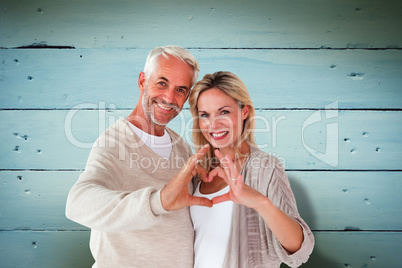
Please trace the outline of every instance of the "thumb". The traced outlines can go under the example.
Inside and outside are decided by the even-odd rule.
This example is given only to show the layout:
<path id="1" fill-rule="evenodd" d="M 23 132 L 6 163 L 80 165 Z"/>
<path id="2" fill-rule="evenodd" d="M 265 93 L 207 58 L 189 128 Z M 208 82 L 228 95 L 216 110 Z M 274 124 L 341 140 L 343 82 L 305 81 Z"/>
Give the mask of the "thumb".
<path id="1" fill-rule="evenodd" d="M 214 197 L 211 201 L 214 203 L 212 204 L 217 204 L 227 201 L 231 201 L 230 195 L 229 191 L 228 193 L 218 196 Z"/>
<path id="2" fill-rule="evenodd" d="M 210 199 L 203 197 L 190 196 L 189 205 L 190 206 L 195 205 L 202 206 L 211 207 L 213 206 L 213 202 Z"/>

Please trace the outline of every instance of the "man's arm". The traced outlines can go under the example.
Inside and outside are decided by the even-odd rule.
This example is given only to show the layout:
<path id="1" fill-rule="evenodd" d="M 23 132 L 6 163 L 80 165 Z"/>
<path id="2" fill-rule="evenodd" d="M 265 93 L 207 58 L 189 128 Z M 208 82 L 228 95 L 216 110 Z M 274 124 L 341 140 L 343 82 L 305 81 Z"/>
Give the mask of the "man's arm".
<path id="1" fill-rule="evenodd" d="M 119 191 L 113 190 L 109 182 L 112 182 L 121 175 L 118 168 L 103 150 L 93 149 L 90 155 L 85 172 L 80 177 L 76 184 L 72 188 L 68 196 L 66 207 L 66 217 L 85 226 L 98 230 L 111 232 L 115 231 L 138 230 L 150 228 L 161 220 L 161 215 L 168 213 L 168 210 L 177 210 L 192 205 L 197 205 L 212 206 L 212 202 L 208 199 L 191 196 L 188 192 L 188 184 L 195 173 L 195 163 L 205 152 L 203 151 L 192 156 L 182 168 L 169 182 L 163 189 L 159 189 L 152 187 L 145 187 L 135 191 Z"/>
<path id="2" fill-rule="evenodd" d="M 87 227 L 103 231 L 122 231 L 136 229 L 146 229 L 157 223 L 161 214 L 167 213 L 162 207 L 160 199 L 160 189 L 152 187 L 147 187 L 134 191 L 129 191 L 115 190 L 114 183 L 121 178 L 120 169 L 114 159 L 113 154 L 103 149 L 93 148 L 90 154 L 86 168 L 70 191 L 67 199 L 66 210 L 66 217 L 72 220 Z"/>

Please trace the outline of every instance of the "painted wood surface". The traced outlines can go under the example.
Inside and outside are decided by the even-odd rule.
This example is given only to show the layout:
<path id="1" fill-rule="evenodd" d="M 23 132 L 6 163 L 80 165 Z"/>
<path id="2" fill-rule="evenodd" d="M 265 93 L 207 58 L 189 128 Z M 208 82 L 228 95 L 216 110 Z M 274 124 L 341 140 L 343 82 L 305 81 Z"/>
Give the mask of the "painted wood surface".
<path id="1" fill-rule="evenodd" d="M 176 44 L 189 49 L 200 62 L 200 78 L 206 73 L 224 70 L 235 72 L 246 83 L 257 110 L 257 141 L 264 150 L 277 156 L 284 163 L 302 215 L 314 231 L 317 244 L 309 262 L 301 267 L 400 267 L 402 260 L 401 163 L 402 137 L 402 2 L 397 0 L 330 0 L 280 1 L 271 0 L 233 1 L 163 0 L 143 1 L 133 0 L 99 1 L 39 0 L 35 1 L 3 0 L 0 4 L 0 187 L 0 267 L 90 267 L 93 261 L 89 251 L 89 230 L 68 220 L 64 216 L 65 199 L 70 188 L 84 168 L 91 145 L 102 131 L 117 119 L 128 115 L 138 100 L 137 79 L 150 49 L 158 45 Z M 190 141 L 191 124 L 187 104 L 184 111 L 170 126 Z"/>
<path id="2" fill-rule="evenodd" d="M 374 172 L 292 171 L 287 172 L 298 206 L 299 212 L 313 231 L 373 231 L 402 230 L 402 207 L 396 204 L 402 204 L 402 197 L 399 193 L 402 186 L 402 172 Z M 82 171 L 0 171 L 0 213 L 1 217 L 0 230 L 8 231 L 19 230 L 44 231 L 67 231 L 86 230 L 88 229 L 68 220 L 64 214 L 64 210 L 68 192 Z"/>
<path id="3" fill-rule="evenodd" d="M 230 70 L 239 76 L 246 84 L 256 107 L 270 109 L 314 108 L 323 109 L 330 103 L 337 101 L 340 109 L 402 109 L 402 51 L 393 49 L 389 50 L 229 50 L 190 49 L 201 65 L 200 79 L 207 73 L 211 73 L 221 70 Z M 74 107 L 93 108 L 92 103 L 105 102 L 105 109 L 110 107 L 131 109 L 136 105 L 139 94 L 137 86 L 138 73 L 142 71 L 148 50 L 140 49 L 86 49 L 64 50 L 40 49 L 26 49 L 22 50 L 0 50 L 0 87 L 4 92 L 0 100 L 0 109 L 70 109 Z"/>
<path id="4" fill-rule="evenodd" d="M 82 268 L 89 267 L 93 264 L 93 259 L 88 249 L 89 231 L 82 231 L 78 232 L 68 231 L 63 232 L 57 231 L 36 232 L 28 231 L 24 232 L 18 231 L 5 231 L 0 233 L 0 241 L 7 241 L 7 245 L 0 253 L 0 257 L 2 261 L 2 267 L 73 267 Z M 325 247 L 316 247 L 308 262 L 300 267 L 307 268 L 314 268 L 319 267 L 332 268 L 355 267 L 372 267 L 376 268 L 391 267 L 399 267 L 402 260 L 399 247 L 402 242 L 402 234 L 393 232 L 341 232 L 314 232 L 315 238 L 318 245 L 325 245 Z M 280 267 L 287 267 L 285 264 Z"/>
<path id="5" fill-rule="evenodd" d="M 354 170 L 400 170 L 402 150 L 402 118 L 399 111 L 331 111 L 335 117 L 327 119 L 326 111 L 287 111 L 282 110 L 272 111 L 263 111 L 256 113 L 257 126 L 256 131 L 257 143 L 261 149 L 278 157 L 288 169 L 317 170 L 327 169 Z M 65 111 L 55 110 L 49 111 L 14 110 L 0 112 L 0 123 L 3 127 L 0 131 L 3 138 L 0 142 L 0 146 L 5 149 L 0 151 L 1 162 L 0 169 L 83 169 L 85 165 L 92 144 L 105 128 L 114 123 L 118 118 L 123 118 L 129 114 L 129 110 L 75 110 Z M 186 110 L 173 120 L 169 126 L 191 143 L 191 133 L 192 129 L 190 112 Z M 338 132 L 327 133 L 327 126 L 332 126 Z M 316 116 L 320 116 L 321 120 L 317 122 L 312 121 Z M 23 125 L 16 123 L 23 121 Z"/>
<path id="6" fill-rule="evenodd" d="M 2 250 L 0 251 L 1 267 L 30 267 L 34 268 L 47 267 L 52 267 L 69 268 L 73 267 L 80 268 L 86 268 L 91 267 L 94 262 L 88 247 L 90 234 L 89 231 L 29 231 L 2 231 L 0 234 L 0 245 L 2 245 Z"/>
<path id="7" fill-rule="evenodd" d="M 401 22 L 401 2 L 397 0 L 380 1 L 344 0 L 332 1 L 328 0 L 290 1 L 228 1 L 199 0 L 181 1 L 138 1 L 119 0 L 112 3 L 108 1 L 62 1 L 40 0 L 36 1 L 10 0 L 2 0 L 1 13 L 3 27 L 0 28 L 1 41 L 0 46 L 9 48 L 32 45 L 71 46 L 78 48 L 104 48 L 108 47 L 151 48 L 157 45 L 175 44 L 186 47 L 199 48 L 318 48 L 326 47 L 335 48 L 397 48 L 402 46 L 402 29 L 397 22 Z"/>
<path id="8" fill-rule="evenodd" d="M 309 262 L 301 267 L 361 267 L 366 264 L 370 267 L 396 267 L 402 259 L 398 252 L 402 237 L 400 232 L 386 232 L 387 229 L 401 230 L 401 208 L 393 203 L 401 204 L 402 198 L 398 192 L 402 185 L 401 172 L 317 172 L 301 172 L 289 171 L 288 175 L 298 204 L 300 213 L 314 231 L 317 246 Z M 80 173 L 76 171 L 71 172 L 61 171 L 1 171 L 0 176 L 0 213 L 1 217 L 0 228 L 0 244 L 3 249 L 0 253 L 3 267 L 72 267 L 89 267 L 93 261 L 88 248 L 89 233 L 87 228 L 67 220 L 64 216 L 64 206 L 68 191 Z M 14 252 L 24 252 L 25 258 L 21 258 Z M 389 196 L 388 200 L 383 198 L 385 192 Z M 58 256 L 57 260 L 45 256 Z M 381 252 L 377 249 L 381 245 Z"/>

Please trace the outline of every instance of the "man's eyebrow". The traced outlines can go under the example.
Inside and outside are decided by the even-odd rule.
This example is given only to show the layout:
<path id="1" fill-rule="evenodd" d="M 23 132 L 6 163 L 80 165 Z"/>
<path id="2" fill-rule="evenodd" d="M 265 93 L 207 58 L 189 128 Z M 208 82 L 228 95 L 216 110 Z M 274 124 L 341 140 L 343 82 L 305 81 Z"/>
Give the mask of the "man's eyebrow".
<path id="1" fill-rule="evenodd" d="M 182 86 L 177 86 L 180 88 L 182 88 L 188 91 L 191 89 L 189 88 L 185 85 Z M 169 82 L 169 81 L 166 77 L 162 76 L 158 78 L 164 80 L 167 82 Z"/>

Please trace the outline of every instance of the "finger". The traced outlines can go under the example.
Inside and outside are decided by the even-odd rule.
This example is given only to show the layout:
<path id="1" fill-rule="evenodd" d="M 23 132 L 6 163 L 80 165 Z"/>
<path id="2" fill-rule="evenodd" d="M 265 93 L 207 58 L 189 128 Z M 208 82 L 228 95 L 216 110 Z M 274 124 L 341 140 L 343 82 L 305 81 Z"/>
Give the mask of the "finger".
<path id="1" fill-rule="evenodd" d="M 208 182 L 212 181 L 216 176 L 218 176 L 224 179 L 225 181 L 226 175 L 222 168 L 218 167 L 219 168 L 216 168 L 210 171 L 208 175 Z"/>
<path id="2" fill-rule="evenodd" d="M 225 173 L 227 178 L 230 180 L 233 178 L 234 178 L 238 175 L 236 173 L 232 172 L 231 165 L 232 162 L 228 156 L 224 156 L 226 157 L 222 158 L 223 169 Z"/>
<path id="3" fill-rule="evenodd" d="M 223 157 L 222 153 L 217 149 L 215 151 L 215 155 L 217 156 L 220 161 Z"/>
<path id="4" fill-rule="evenodd" d="M 190 175 L 194 170 L 198 160 L 206 153 L 210 145 L 206 144 L 200 150 L 189 158 L 184 166 L 181 168 L 180 173 L 184 176 Z"/>
<path id="5" fill-rule="evenodd" d="M 193 161 L 197 162 L 198 160 L 202 158 L 209 149 L 209 144 L 205 144 L 198 152 L 193 155 L 194 156 L 194 160 Z"/>
<path id="6" fill-rule="evenodd" d="M 232 177 L 232 182 L 234 186 L 238 185 L 238 183 L 242 182 L 242 175 L 239 174 L 237 177 L 233 178 Z"/>
<path id="7" fill-rule="evenodd" d="M 222 167 L 226 167 L 228 164 L 228 160 L 231 161 L 229 157 L 226 155 L 224 156 L 217 148 L 215 151 L 215 155 L 219 158 L 220 162 L 220 164 Z"/>
<path id="8" fill-rule="evenodd" d="M 235 163 L 232 161 L 228 161 L 228 168 L 233 176 L 237 176 L 238 172 L 237 174 L 237 169 Z"/>
<path id="9" fill-rule="evenodd" d="M 227 177 L 228 177 L 229 179 L 231 174 L 228 174 L 226 170 L 227 166 L 228 166 L 228 162 L 231 161 L 228 156 L 223 156 L 223 155 L 217 148 L 215 151 L 215 155 L 219 158 L 221 167 L 223 168 Z"/>
<path id="10" fill-rule="evenodd" d="M 218 196 L 215 197 L 211 200 L 213 204 L 218 204 L 226 201 L 230 201 L 231 200 L 229 191 L 228 193 Z"/>
<path id="11" fill-rule="evenodd" d="M 190 196 L 189 203 L 188 205 L 191 206 L 195 205 L 200 206 L 212 207 L 213 206 L 213 202 L 209 199 L 204 197 L 200 197 Z"/>
<path id="12" fill-rule="evenodd" d="M 202 166 L 200 164 L 196 164 L 195 169 L 195 173 L 199 175 L 201 179 L 202 180 L 206 182 L 208 181 L 208 173 L 206 169 Z M 194 173 L 193 175 L 195 175 Z"/>

